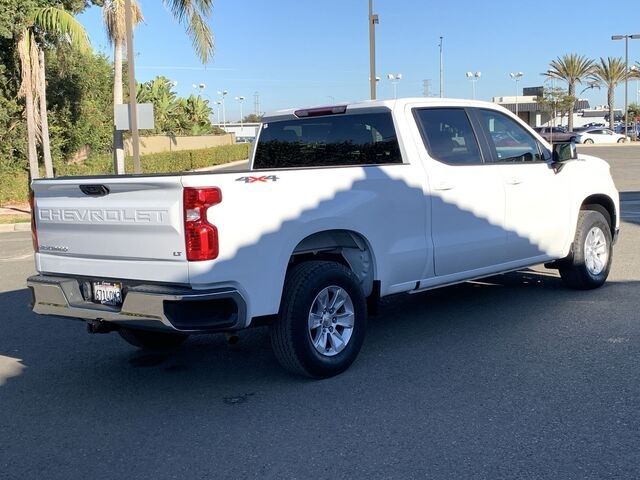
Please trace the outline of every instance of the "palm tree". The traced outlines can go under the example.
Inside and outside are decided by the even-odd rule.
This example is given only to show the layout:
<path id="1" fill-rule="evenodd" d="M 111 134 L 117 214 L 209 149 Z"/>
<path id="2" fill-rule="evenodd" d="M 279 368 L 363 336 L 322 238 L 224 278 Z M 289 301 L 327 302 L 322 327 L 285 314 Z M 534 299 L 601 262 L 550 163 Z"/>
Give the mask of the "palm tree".
<path id="1" fill-rule="evenodd" d="M 633 75 L 631 72 L 627 71 L 624 60 L 621 58 L 609 57 L 605 59 L 601 57 L 599 63 L 595 64 L 589 78 L 596 83 L 598 87 L 607 86 L 607 99 L 609 111 L 609 120 L 610 128 L 613 128 L 614 122 L 614 110 L 615 88 Z"/>
<path id="2" fill-rule="evenodd" d="M 51 45 L 56 41 L 68 42 L 74 47 L 85 50 L 89 48 L 89 40 L 86 32 L 80 23 L 68 12 L 61 8 L 53 7 L 43 7 L 35 10 L 31 21 L 20 34 L 17 47 L 21 65 L 21 85 L 20 94 L 25 97 L 25 106 L 27 122 L 28 155 L 31 178 L 39 178 L 36 139 L 38 135 L 41 139 L 46 176 L 53 177 L 53 169 L 50 146 L 46 100 L 46 77 L 44 48 Z"/>
<path id="3" fill-rule="evenodd" d="M 167 7 L 176 20 L 185 25 L 187 34 L 191 37 L 194 50 L 204 64 L 210 60 L 214 47 L 213 35 L 206 21 L 212 15 L 213 0 L 163 0 L 163 4 Z M 125 15 L 124 0 L 106 0 L 103 7 L 103 14 L 108 37 L 114 46 L 114 104 L 122 103 L 122 49 L 125 39 Z M 114 130 L 114 147 L 116 159 L 116 173 L 124 173 L 124 151 L 120 132 Z M 136 2 L 132 0 L 132 15 L 134 26 L 143 20 L 142 13 Z"/>
<path id="4" fill-rule="evenodd" d="M 566 54 L 550 62 L 550 68 L 544 75 L 548 77 L 562 80 L 567 82 L 568 86 L 568 94 L 575 98 L 576 90 L 576 84 L 582 83 L 582 80 L 589 76 L 593 67 L 593 60 L 587 58 L 587 57 L 576 54 Z M 568 119 L 568 127 L 569 131 L 573 131 L 573 108 L 571 108 L 571 113 Z"/>

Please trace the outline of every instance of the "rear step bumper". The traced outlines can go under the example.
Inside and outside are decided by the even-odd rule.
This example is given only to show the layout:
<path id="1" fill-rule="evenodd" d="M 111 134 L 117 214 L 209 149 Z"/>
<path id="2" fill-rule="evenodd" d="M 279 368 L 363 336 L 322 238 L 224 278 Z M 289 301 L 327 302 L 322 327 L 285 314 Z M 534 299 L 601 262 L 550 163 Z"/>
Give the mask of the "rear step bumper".
<path id="1" fill-rule="evenodd" d="M 140 285 L 125 287 L 123 294 L 123 303 L 121 307 L 115 307 L 97 304 L 83 297 L 79 281 L 74 278 L 38 275 L 28 278 L 27 284 L 32 294 L 32 308 L 35 313 L 41 314 L 111 322 L 116 326 L 169 331 L 198 332 L 234 331 L 247 326 L 246 304 L 241 294 L 236 289 L 226 288 L 207 290 L 194 290 L 186 288 L 151 285 Z"/>

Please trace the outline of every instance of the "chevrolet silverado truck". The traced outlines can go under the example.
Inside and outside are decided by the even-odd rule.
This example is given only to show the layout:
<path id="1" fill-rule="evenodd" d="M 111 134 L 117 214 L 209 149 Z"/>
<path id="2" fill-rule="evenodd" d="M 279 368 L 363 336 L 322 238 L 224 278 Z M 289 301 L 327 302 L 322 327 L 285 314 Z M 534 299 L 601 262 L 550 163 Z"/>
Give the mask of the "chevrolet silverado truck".
<path id="1" fill-rule="evenodd" d="M 609 274 L 619 223 L 619 197 L 606 162 L 591 156 L 577 154 L 573 143 L 552 146 L 511 113 L 492 103 L 446 99 L 401 99 L 276 112 L 264 118 L 252 152 L 248 171 L 38 179 L 32 182 L 33 233 L 37 274 L 28 279 L 34 313 L 82 319 L 93 333 L 116 331 L 128 342 L 140 348 L 177 348 L 189 335 L 225 332 L 232 334 L 252 326 L 269 325 L 273 353 L 286 369 L 319 379 L 338 374 L 353 364 L 365 337 L 367 317 L 381 297 L 404 292 L 413 293 L 541 264 L 557 270 L 568 288 L 591 289 L 601 286 Z"/>

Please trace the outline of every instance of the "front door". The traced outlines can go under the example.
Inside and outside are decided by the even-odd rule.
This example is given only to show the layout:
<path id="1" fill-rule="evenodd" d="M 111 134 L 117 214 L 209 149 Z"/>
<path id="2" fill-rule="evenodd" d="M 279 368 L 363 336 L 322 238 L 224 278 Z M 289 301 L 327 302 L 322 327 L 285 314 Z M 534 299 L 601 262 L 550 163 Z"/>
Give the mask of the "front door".
<path id="1" fill-rule="evenodd" d="M 484 109 L 476 111 L 482 129 L 485 131 L 491 154 L 488 160 L 496 165 L 500 165 L 505 188 L 506 209 L 505 226 L 507 233 L 507 258 L 513 261 L 537 258 L 556 258 L 561 255 L 571 229 L 568 223 L 570 218 L 569 186 L 566 177 L 562 171 L 556 173 L 544 159 L 543 148 L 531 133 L 510 117 L 494 110 Z"/>

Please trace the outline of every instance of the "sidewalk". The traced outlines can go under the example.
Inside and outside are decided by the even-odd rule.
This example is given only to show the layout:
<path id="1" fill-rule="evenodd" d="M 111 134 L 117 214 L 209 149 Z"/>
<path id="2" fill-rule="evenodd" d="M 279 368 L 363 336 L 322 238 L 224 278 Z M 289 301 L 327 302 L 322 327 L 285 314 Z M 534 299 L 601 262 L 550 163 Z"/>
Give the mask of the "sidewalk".
<path id="1" fill-rule="evenodd" d="M 19 204 L 17 205 L 7 205 L 0 207 L 0 233 L 18 231 L 26 231 L 30 230 L 30 209 L 29 204 Z"/>

